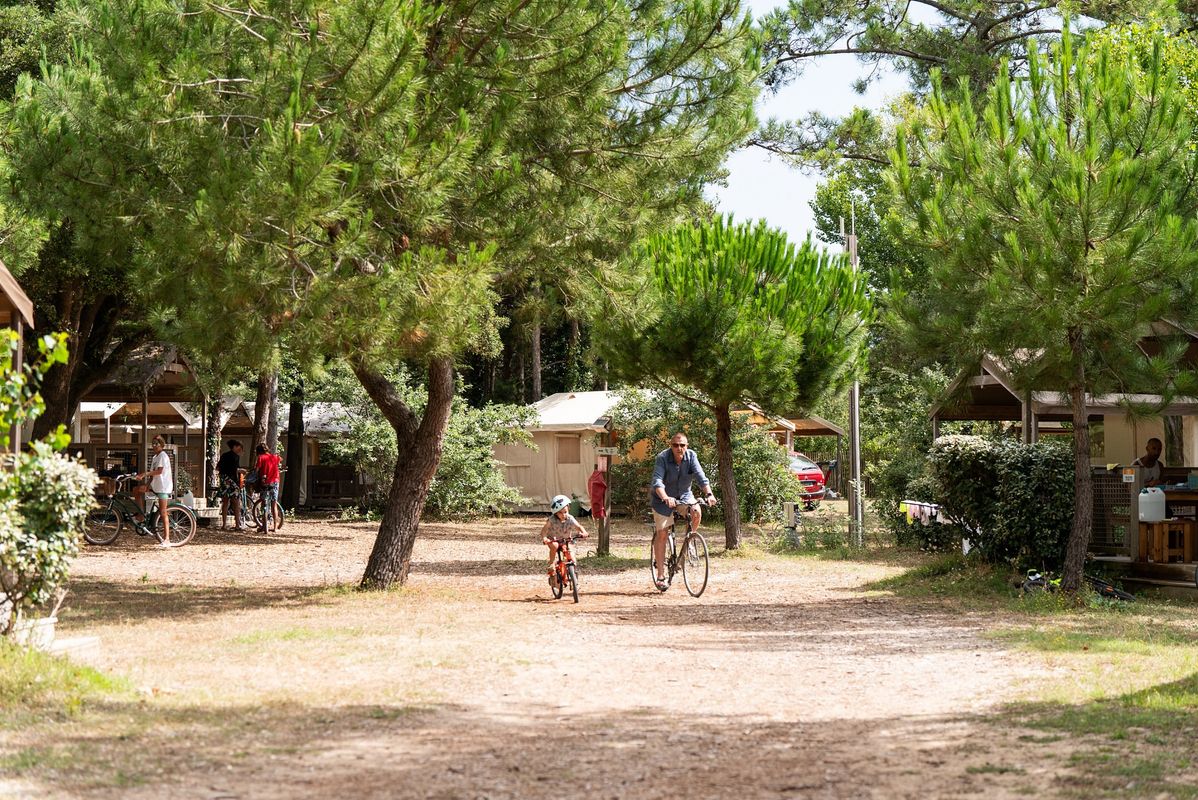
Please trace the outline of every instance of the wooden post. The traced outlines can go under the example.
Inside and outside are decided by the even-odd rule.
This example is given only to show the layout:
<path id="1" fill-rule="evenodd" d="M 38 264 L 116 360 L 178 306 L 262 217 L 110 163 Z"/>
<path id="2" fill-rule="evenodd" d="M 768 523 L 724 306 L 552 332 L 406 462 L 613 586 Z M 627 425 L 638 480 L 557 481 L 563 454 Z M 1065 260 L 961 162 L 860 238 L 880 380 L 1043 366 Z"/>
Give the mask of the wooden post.
<path id="1" fill-rule="evenodd" d="M 19 311 L 14 304 L 12 313 L 16 318 L 16 331 L 18 335 L 16 354 L 15 374 L 21 374 L 23 370 L 24 340 L 24 323 Z M 23 432 L 21 423 L 19 422 L 14 425 L 11 435 L 11 451 L 18 454 L 21 450 Z"/>
<path id="2" fill-rule="evenodd" d="M 143 386 L 142 409 L 141 451 L 142 451 L 138 472 L 148 472 L 149 464 L 148 418 L 148 388 Z"/>
<path id="3" fill-rule="evenodd" d="M 611 467 L 615 456 L 603 456 L 605 465 L 604 477 L 607 484 L 604 502 L 604 516 L 599 525 L 599 538 L 597 552 L 599 556 L 610 556 L 610 519 L 612 490 L 611 477 Z M 613 438 L 610 430 L 604 432 L 602 439 L 604 446 L 612 446 Z"/>
<path id="4" fill-rule="evenodd" d="M 201 496 L 207 499 L 208 493 L 209 465 L 208 458 L 208 406 L 209 402 L 207 393 L 204 392 L 202 402 L 202 417 L 201 428 L 202 442 L 201 451 L 202 455 L 201 459 L 202 463 L 201 476 Z"/>

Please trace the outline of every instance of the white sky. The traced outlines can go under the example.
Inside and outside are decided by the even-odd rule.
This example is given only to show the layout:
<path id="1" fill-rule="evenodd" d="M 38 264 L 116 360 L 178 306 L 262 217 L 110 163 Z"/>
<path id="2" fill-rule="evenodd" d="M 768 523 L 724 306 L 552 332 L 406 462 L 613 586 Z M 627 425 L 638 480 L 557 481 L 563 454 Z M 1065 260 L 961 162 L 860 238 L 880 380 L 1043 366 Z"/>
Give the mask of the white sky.
<path id="1" fill-rule="evenodd" d="M 757 148 L 749 148 L 731 156 L 726 164 L 729 170 L 728 185 L 709 187 L 709 193 L 721 212 L 731 213 L 741 220 L 764 218 L 771 225 L 785 231 L 792 240 L 802 240 L 813 228 L 813 217 L 809 204 L 814 197 L 819 177 L 817 173 L 807 174 L 789 167 L 780 160 Z M 905 79 L 892 73 L 882 74 L 865 95 L 857 95 L 852 89 L 852 81 L 866 74 L 866 69 L 855 57 L 838 55 L 820 58 L 808 65 L 801 76 L 776 94 L 763 94 L 758 107 L 758 116 L 763 121 L 771 117 L 796 119 L 815 109 L 833 117 L 844 115 L 856 106 L 879 107 L 888 99 L 906 89 Z M 746 5 L 758 19 L 777 5 L 776 0 L 747 0 Z"/>

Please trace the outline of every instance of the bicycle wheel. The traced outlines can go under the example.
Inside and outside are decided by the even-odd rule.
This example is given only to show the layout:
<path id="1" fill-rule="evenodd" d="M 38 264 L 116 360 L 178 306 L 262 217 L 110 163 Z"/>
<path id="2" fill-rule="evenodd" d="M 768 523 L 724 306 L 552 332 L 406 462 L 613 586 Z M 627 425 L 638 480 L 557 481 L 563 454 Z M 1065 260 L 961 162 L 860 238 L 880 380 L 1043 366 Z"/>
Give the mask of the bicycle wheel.
<path id="1" fill-rule="evenodd" d="M 254 502 L 252 506 L 252 517 L 255 527 L 260 528 L 264 526 L 263 514 L 264 502 L 260 495 Z M 278 531 L 283 525 L 283 517 L 281 505 L 276 501 L 273 504 L 274 511 L 271 531 Z"/>
<path id="2" fill-rule="evenodd" d="M 554 599 L 559 599 L 563 596 L 564 588 L 563 579 L 560 571 L 556 564 L 550 582 L 551 589 Z"/>
<path id="3" fill-rule="evenodd" d="M 181 506 L 169 506 L 167 512 L 170 525 L 170 539 L 169 544 L 174 547 L 185 545 L 194 537 L 197 525 L 196 517 L 191 510 Z M 159 542 L 163 542 L 163 528 L 161 516 L 155 516 L 154 535 Z"/>
<path id="4" fill-rule="evenodd" d="M 97 509 L 90 513 L 85 523 L 84 532 L 84 538 L 88 543 L 96 545 L 109 545 L 117 539 L 122 529 L 124 521 L 120 512 L 114 507 L 106 507 Z"/>
<path id="5" fill-rule="evenodd" d="M 705 589 L 709 573 L 709 560 L 707 544 L 703 536 L 698 533 L 691 533 L 685 538 L 681 552 L 681 567 L 685 586 L 692 597 L 699 597 Z"/>
<path id="6" fill-rule="evenodd" d="M 1123 601 L 1130 602 L 1135 600 L 1134 595 L 1119 589 L 1107 582 L 1092 576 L 1088 575 L 1084 577 L 1089 584 L 1100 596 L 1118 599 Z"/>
<path id="7" fill-rule="evenodd" d="M 578 587 L 576 566 L 570 563 L 567 567 L 567 573 L 574 603 L 579 603 L 579 591 Z"/>

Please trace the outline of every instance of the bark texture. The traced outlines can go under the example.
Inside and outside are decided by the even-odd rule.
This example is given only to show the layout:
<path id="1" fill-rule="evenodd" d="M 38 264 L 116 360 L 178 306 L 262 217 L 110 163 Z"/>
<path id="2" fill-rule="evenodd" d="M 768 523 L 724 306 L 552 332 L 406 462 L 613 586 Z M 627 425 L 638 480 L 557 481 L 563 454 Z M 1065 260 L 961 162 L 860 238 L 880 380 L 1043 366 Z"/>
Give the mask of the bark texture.
<path id="1" fill-rule="evenodd" d="M 530 334 L 531 389 L 533 402 L 539 401 L 542 397 L 542 351 L 541 347 L 542 329 L 539 321 L 533 324 Z"/>
<path id="2" fill-rule="evenodd" d="M 714 411 L 716 420 L 716 438 L 719 478 L 726 544 L 726 549 L 731 550 L 737 549 L 740 544 L 740 520 L 738 495 L 733 470 L 732 429 L 729 405 L 723 404 L 715 407 Z"/>
<path id="3" fill-rule="evenodd" d="M 256 459 L 257 445 L 261 443 L 266 444 L 268 439 L 271 397 L 277 398 L 277 372 L 273 370 L 266 370 L 259 375 L 255 404 L 255 413 L 253 433 L 250 449 L 251 459 Z"/>
<path id="4" fill-rule="evenodd" d="M 223 390 L 219 388 L 212 394 L 209 402 L 207 417 L 207 440 L 205 444 L 205 460 L 208 477 L 208 485 L 210 489 L 218 486 L 217 465 L 220 455 L 223 427 L 222 405 L 224 397 Z"/>
<path id="5" fill-rule="evenodd" d="M 1062 591 L 1075 592 L 1081 587 L 1085 558 L 1091 534 L 1093 514 L 1093 488 L 1090 472 L 1090 431 L 1086 405 L 1085 374 L 1080 337 L 1072 336 L 1071 343 L 1076 366 L 1070 391 L 1072 413 L 1075 468 L 1075 508 L 1073 524 L 1066 549 L 1061 585 Z"/>
<path id="6" fill-rule="evenodd" d="M 1165 416 L 1163 420 L 1164 424 L 1164 451 L 1162 458 L 1165 464 L 1176 466 L 1182 466 L 1187 464 L 1183 431 L 1183 418 L 1179 416 Z"/>
<path id="7" fill-rule="evenodd" d="M 284 482 L 281 504 L 284 509 L 293 510 L 299 506 L 303 477 L 304 443 L 304 389 L 302 379 L 296 382 L 296 389 L 290 400 L 286 444 L 286 456 L 287 478 Z"/>
<path id="8" fill-rule="evenodd" d="M 46 404 L 45 411 L 32 425 L 32 438 L 38 439 L 48 435 L 60 425 L 68 425 L 81 399 L 104 380 L 123 363 L 132 351 L 149 339 L 149 330 L 143 327 L 127 328 L 128 303 L 112 296 L 89 297 L 85 283 L 81 281 L 52 294 L 47 303 L 38 303 L 38 331 L 28 331 L 26 337 L 26 360 L 37 358 L 36 337 L 50 328 L 68 333 L 69 361 L 65 364 L 55 365 L 44 377 L 41 391 Z"/>
<path id="9" fill-rule="evenodd" d="M 378 534 L 360 585 L 364 589 L 383 589 L 406 582 L 410 569 L 411 556 L 429 488 L 441 459 L 444 436 L 449 419 L 455 390 L 453 365 L 450 359 L 434 359 L 428 366 L 427 381 L 428 399 L 423 416 L 419 417 L 405 404 L 393 386 L 381 373 L 362 363 L 354 363 L 353 370 L 367 392 L 396 432 L 397 455 L 395 468 Z"/>

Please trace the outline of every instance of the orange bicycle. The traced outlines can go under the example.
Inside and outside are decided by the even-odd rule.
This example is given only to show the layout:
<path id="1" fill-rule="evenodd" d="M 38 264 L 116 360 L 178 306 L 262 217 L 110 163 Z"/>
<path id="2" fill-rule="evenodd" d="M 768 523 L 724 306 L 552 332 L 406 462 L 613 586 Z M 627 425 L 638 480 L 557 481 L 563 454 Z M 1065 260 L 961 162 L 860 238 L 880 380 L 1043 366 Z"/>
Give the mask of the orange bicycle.
<path id="1" fill-rule="evenodd" d="M 551 590 L 555 599 L 559 599 L 563 596 L 566 586 L 569 586 L 575 603 L 579 603 L 579 594 L 577 574 L 577 568 L 572 549 L 572 543 L 580 537 L 576 535 L 566 538 L 550 537 L 550 540 L 558 544 L 557 555 L 553 574 L 550 579 Z"/>

